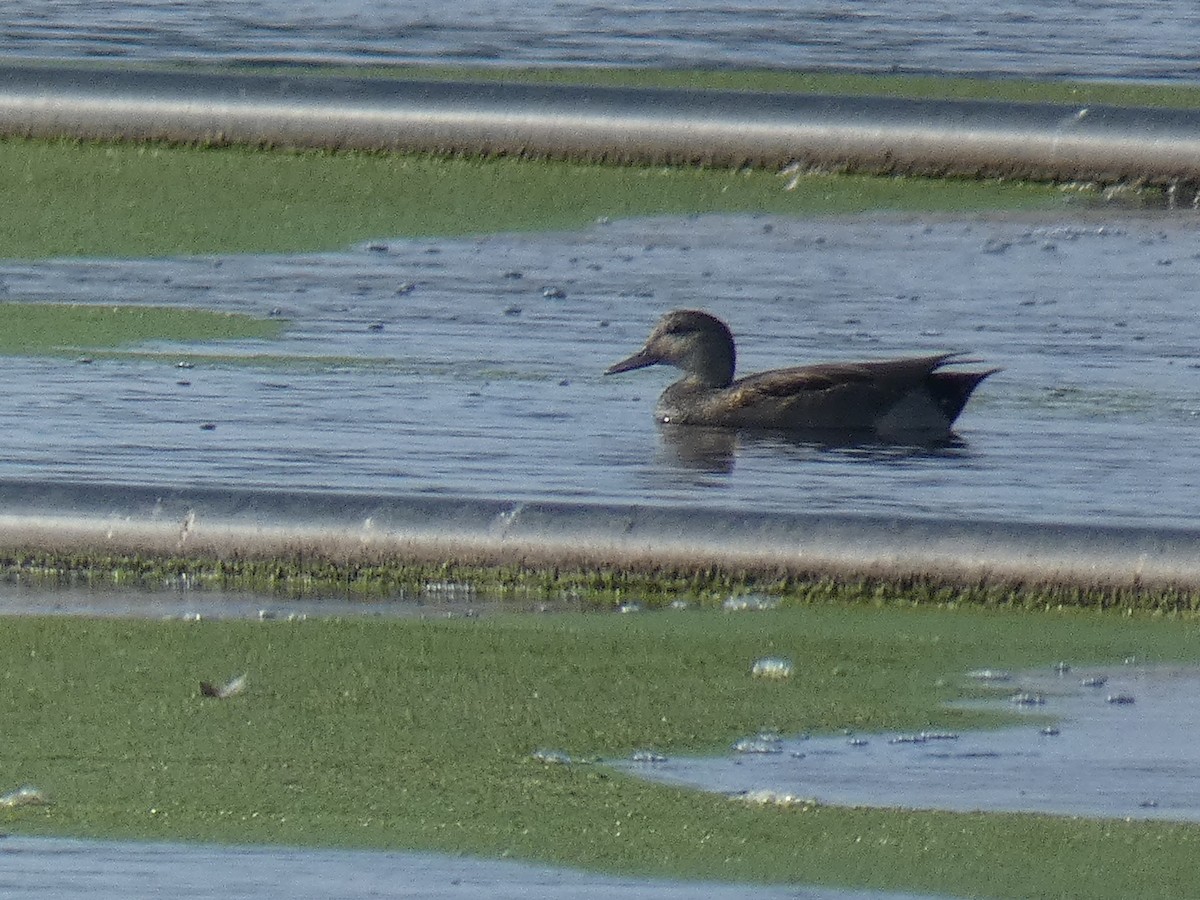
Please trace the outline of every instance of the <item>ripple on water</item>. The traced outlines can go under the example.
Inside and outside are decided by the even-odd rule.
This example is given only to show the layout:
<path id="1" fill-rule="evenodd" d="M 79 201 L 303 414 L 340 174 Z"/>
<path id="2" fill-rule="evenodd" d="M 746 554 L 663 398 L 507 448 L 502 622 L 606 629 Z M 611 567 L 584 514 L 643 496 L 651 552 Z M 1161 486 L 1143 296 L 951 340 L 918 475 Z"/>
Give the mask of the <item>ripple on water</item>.
<path id="1" fill-rule="evenodd" d="M 719 758 L 695 759 L 675 757 L 653 768 L 625 766 L 645 778 L 725 793 L 738 799 L 759 794 L 802 798 L 826 804 L 968 811 L 1005 811 L 1200 822 L 1200 747 L 1193 739 L 1200 722 L 1200 669 L 1133 666 L 1114 666 L 1077 679 L 1058 672 L 1020 675 L 1025 694 L 1042 698 L 1036 706 L 1008 708 L 1030 718 L 1028 723 L 991 732 L 926 732 L 871 741 L 860 737 L 852 746 L 842 737 L 783 738 L 771 759 L 738 753 Z M 1103 678 L 1114 692 L 1106 696 L 1094 688 Z M 989 708 L 1006 705 L 1003 699 L 982 704 Z M 1054 717 L 1055 725 L 1044 725 L 1047 716 Z"/>
<path id="2" fill-rule="evenodd" d="M 196 357 L 182 379 L 172 357 L 0 359 L 6 389 L 0 401 L 8 436 L 0 477 L 359 491 L 749 509 L 950 516 L 987 520 L 1196 525 L 1200 373 L 1193 356 L 1200 332 L 1189 298 L 1200 271 L 1190 217 L 1082 218 L 1075 222 L 878 219 L 797 220 L 717 216 L 617 222 L 571 233 L 387 243 L 334 254 L 145 260 L 6 262 L 0 270 L 8 299 L 190 304 L 265 315 L 281 310 L 289 324 L 280 342 L 223 346 L 220 352 L 271 357 L 247 366 Z M 737 336 L 742 372 L 799 362 L 962 350 L 1004 369 L 983 385 L 960 421 L 960 439 L 942 447 L 835 446 L 786 438 L 654 427 L 650 410 L 671 375 L 660 368 L 603 378 L 603 368 L 637 348 L 660 312 L 683 305 L 705 307 L 727 318 Z M 566 299 L 543 296 L 543 284 L 564 285 Z M 1052 237 L 1058 252 L 1040 249 Z"/>
<path id="3" fill-rule="evenodd" d="M 911 0 L 836 7 L 814 0 L 789 3 L 731 3 L 726 0 L 694 0 L 684 8 L 659 4 L 607 4 L 586 0 L 466 0 L 453 4 L 422 2 L 383 4 L 369 0 L 336 0 L 318 4 L 268 0 L 191 4 L 170 0 L 105 0 L 101 2 L 8 0 L 0 52 L 11 55 L 142 60 L 279 60 L 366 63 L 649 66 L 673 68 L 720 67 L 891 72 L 933 72 L 1122 78 L 1189 81 L 1196 77 L 1194 48 L 1200 36 L 1200 11 L 1185 0 L 1161 0 L 1153 4 L 1122 0 L 1105 0 L 1094 15 L 1081 17 L 1071 0 L 1012 0 L 1002 5 Z"/>

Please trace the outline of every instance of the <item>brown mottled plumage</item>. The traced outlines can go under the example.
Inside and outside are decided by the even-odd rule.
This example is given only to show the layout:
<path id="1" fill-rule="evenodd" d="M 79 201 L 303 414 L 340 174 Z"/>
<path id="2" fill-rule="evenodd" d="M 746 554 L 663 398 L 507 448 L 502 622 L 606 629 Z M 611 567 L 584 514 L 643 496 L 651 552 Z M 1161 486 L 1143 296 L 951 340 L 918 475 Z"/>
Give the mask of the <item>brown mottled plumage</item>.
<path id="1" fill-rule="evenodd" d="M 955 353 L 855 363 L 828 363 L 767 371 L 734 380 L 735 350 L 733 335 L 722 321 L 702 311 L 676 310 L 660 319 L 641 351 L 605 370 L 608 375 L 661 363 L 683 369 L 685 377 L 666 388 L 658 402 L 655 415 L 664 423 L 794 431 L 867 433 L 881 438 L 946 437 L 977 384 L 995 371 L 948 371 L 942 367 L 959 360 Z"/>

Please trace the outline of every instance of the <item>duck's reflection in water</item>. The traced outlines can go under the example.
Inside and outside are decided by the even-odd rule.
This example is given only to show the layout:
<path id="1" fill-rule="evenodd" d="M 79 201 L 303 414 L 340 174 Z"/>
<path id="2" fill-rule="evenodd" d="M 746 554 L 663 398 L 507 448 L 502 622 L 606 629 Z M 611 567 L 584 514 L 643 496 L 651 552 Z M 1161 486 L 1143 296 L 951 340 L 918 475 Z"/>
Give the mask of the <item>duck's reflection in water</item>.
<path id="1" fill-rule="evenodd" d="M 907 442 L 882 441 L 874 433 L 834 432 L 804 432 L 761 430 L 743 430 L 715 427 L 676 425 L 660 423 L 658 427 L 663 460 L 669 465 L 712 474 L 731 474 L 740 454 L 774 455 L 799 461 L 827 458 L 832 454 L 841 459 L 883 463 L 921 459 L 961 459 L 968 455 L 968 444 L 955 434 L 923 440 L 918 436 Z"/>

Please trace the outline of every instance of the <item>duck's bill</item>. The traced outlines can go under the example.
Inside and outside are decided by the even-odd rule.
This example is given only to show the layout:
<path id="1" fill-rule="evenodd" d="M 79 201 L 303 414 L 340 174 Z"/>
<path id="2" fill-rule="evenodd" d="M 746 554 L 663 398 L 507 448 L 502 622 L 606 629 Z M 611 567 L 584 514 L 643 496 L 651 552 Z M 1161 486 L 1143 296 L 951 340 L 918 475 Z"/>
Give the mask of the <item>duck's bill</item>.
<path id="1" fill-rule="evenodd" d="M 621 373 L 657 364 L 661 361 L 657 355 L 650 353 L 643 349 L 626 359 L 614 364 L 605 370 L 605 375 Z"/>

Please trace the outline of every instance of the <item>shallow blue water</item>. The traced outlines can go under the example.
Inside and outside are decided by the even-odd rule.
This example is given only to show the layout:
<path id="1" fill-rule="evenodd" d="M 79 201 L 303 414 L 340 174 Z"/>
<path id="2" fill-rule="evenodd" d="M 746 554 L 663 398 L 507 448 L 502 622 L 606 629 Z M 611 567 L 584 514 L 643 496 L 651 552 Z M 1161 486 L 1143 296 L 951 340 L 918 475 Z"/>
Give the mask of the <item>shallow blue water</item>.
<path id="1" fill-rule="evenodd" d="M 17 837 L 0 839 L 0 896 L 62 900 L 136 900 L 166 897 L 206 900 L 367 900 L 380 897 L 449 900 L 551 900 L 567 896 L 584 900 L 729 900 L 750 896 L 766 900 L 916 900 L 918 895 L 796 886 L 750 886 L 597 875 L 579 871 L 528 864 L 419 853 L 315 850 L 269 847 L 246 848 L 156 843 L 129 843 Z"/>
<path id="2" fill-rule="evenodd" d="M 0 32 L 0 54 L 140 60 L 293 60 L 448 63 L 499 65 L 642 65 L 676 67 L 763 67 L 797 69 L 965 73 L 1193 81 L 1200 75 L 1200 8 L 1183 0 L 1163 0 L 1151 4 L 1122 0 L 1021 0 L 998 4 L 921 0 L 841 3 L 696 0 L 687 4 L 601 3 L 590 0 L 549 0 L 379 3 L 374 0 L 330 0 L 321 3 L 278 0 L 185 2 L 177 0 L 60 0 L 54 3 L 13 0 L 5 5 L 5 26 Z"/>
<path id="3" fill-rule="evenodd" d="M 967 520 L 1197 526 L 1200 448 L 1200 329 L 1191 300 L 1200 269 L 1192 215 L 1079 214 L 1073 216 L 923 221 L 905 217 L 796 220 L 745 216 L 613 222 L 570 233 L 380 243 L 334 255 L 0 263 L 0 297 L 15 299 L 184 304 L 283 316 L 289 323 L 282 341 L 197 350 L 292 356 L 294 361 L 236 365 L 199 359 L 192 369 L 177 369 L 178 356 L 121 359 L 0 359 L 0 414 L 7 426 L 0 478 L 366 491 L 382 495 L 434 494 L 514 500 L 544 499 L 757 510 L 948 516 Z M 959 422 L 960 443 L 943 449 L 831 447 L 768 438 L 710 436 L 685 430 L 659 433 L 651 417 L 656 395 L 674 376 L 662 367 L 605 378 L 603 368 L 637 348 L 662 311 L 700 305 L 727 319 L 739 340 L 741 372 L 811 361 L 963 350 L 1003 370 L 982 385 Z"/>
<path id="4" fill-rule="evenodd" d="M 1028 721 L 999 730 L 957 733 L 939 728 L 935 720 L 925 732 L 807 737 L 788 735 L 752 745 L 759 751 L 708 758 L 676 758 L 650 764 L 626 762 L 623 767 L 650 779 L 773 802 L 786 797 L 840 805 L 994 812 L 1004 811 L 1106 818 L 1200 822 L 1200 767 L 1193 735 L 1200 720 L 1196 669 L 1121 664 L 1077 670 L 1016 673 L 1002 682 L 992 682 L 997 698 L 973 704 L 1018 715 Z"/>

